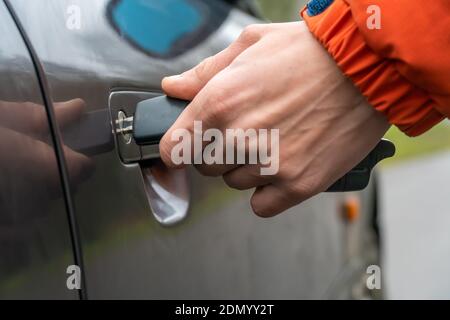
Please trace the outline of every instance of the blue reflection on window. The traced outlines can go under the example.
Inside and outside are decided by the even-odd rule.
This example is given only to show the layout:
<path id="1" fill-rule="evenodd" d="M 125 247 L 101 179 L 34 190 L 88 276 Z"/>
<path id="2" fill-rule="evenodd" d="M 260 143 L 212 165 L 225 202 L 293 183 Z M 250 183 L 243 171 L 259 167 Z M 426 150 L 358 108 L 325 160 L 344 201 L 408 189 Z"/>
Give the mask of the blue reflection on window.
<path id="1" fill-rule="evenodd" d="M 169 54 L 175 43 L 187 35 L 195 32 L 202 24 L 200 11 L 188 0 L 119 0 L 112 10 L 111 15 L 113 22 L 120 32 L 148 52 L 163 56 Z"/>

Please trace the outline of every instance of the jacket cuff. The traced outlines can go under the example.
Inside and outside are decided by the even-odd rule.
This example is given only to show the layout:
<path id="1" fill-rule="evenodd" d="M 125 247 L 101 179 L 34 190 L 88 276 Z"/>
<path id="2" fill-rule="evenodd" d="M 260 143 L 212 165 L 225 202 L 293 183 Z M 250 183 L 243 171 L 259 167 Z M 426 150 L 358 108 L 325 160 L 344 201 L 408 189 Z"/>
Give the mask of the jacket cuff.
<path id="1" fill-rule="evenodd" d="M 350 78 L 375 109 L 385 115 L 391 124 L 395 125 L 409 136 L 417 136 L 425 132 L 444 119 L 445 117 L 435 109 L 436 103 L 432 101 L 427 93 L 404 78 L 397 70 L 393 62 L 378 55 L 367 45 L 353 17 L 349 5 L 343 0 L 335 0 L 326 10 L 316 16 L 309 16 L 307 6 L 301 11 L 301 15 L 307 24 L 310 30 L 331 55 L 346 76 Z"/>

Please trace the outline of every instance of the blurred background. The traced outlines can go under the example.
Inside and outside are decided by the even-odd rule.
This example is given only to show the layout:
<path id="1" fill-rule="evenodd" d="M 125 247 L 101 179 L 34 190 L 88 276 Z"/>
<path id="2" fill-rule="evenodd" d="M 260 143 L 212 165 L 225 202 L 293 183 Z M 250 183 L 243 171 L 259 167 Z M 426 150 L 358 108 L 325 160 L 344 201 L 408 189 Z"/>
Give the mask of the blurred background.
<path id="1" fill-rule="evenodd" d="M 380 170 L 381 208 L 381 221 L 383 245 L 383 260 L 382 273 L 386 298 L 391 299 L 437 299 L 450 298 L 450 282 L 448 274 L 450 267 L 450 185 L 450 121 L 445 121 L 419 138 L 409 138 L 394 127 L 388 132 L 387 137 L 396 144 L 397 150 L 396 157 L 383 163 Z M 257 0 L 265 17 L 274 22 L 294 21 L 299 19 L 299 11 L 307 1 L 303 0 Z"/>

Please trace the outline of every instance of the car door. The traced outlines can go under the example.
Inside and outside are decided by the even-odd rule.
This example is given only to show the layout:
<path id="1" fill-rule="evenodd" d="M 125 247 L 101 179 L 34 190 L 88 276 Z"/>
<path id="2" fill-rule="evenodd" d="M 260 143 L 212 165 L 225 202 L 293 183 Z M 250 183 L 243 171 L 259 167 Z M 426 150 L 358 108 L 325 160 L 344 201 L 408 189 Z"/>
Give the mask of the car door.
<path id="1" fill-rule="evenodd" d="M 77 101 L 82 112 L 76 124 L 66 129 L 59 123 L 65 147 L 86 155 L 94 166 L 91 170 L 85 170 L 85 179 L 72 182 L 71 198 L 74 203 L 84 261 L 82 268 L 90 298 L 317 298 L 323 296 L 345 263 L 342 225 L 336 212 L 339 195 L 320 196 L 271 221 L 259 219 L 251 213 L 248 194 L 230 191 L 221 180 L 201 177 L 195 171 L 177 172 L 165 169 L 157 160 L 146 160 L 153 157 L 155 149 L 138 148 L 125 137 L 115 134 L 116 121 L 132 112 L 138 102 L 161 94 L 160 80 L 166 75 L 177 74 L 193 66 L 207 56 L 217 53 L 237 37 L 245 26 L 259 21 L 223 1 L 181 0 L 95 0 L 52 0 L 42 1 L 10 0 L 43 64 L 53 102 Z M 72 163 L 66 150 L 66 162 Z"/>
<path id="2" fill-rule="evenodd" d="M 0 109 L 0 291 L 0 299 L 78 299 L 78 292 L 67 287 L 67 269 L 76 264 L 73 251 L 70 226 L 60 175 L 61 162 L 56 153 L 47 111 L 36 72 L 34 62 L 24 41 L 4 2 L 0 1 Z"/>

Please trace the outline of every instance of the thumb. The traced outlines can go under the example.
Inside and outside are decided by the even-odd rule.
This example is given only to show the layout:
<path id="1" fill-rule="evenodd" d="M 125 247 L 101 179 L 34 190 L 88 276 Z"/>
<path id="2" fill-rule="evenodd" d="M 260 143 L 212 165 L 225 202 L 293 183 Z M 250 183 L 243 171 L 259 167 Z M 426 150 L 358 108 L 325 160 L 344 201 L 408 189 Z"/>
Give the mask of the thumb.
<path id="1" fill-rule="evenodd" d="M 214 76 L 229 65 L 235 57 L 228 53 L 224 54 L 220 54 L 213 56 L 207 58 L 195 67 L 182 74 L 164 78 L 162 82 L 162 87 L 165 93 L 170 96 L 185 100 L 193 100 L 198 93 Z"/>
<path id="2" fill-rule="evenodd" d="M 212 78 L 232 63 L 241 53 L 254 44 L 260 39 L 261 33 L 258 26 L 246 29 L 237 40 L 224 50 L 214 56 L 209 57 L 193 68 L 187 71 L 182 74 L 164 78 L 162 82 L 162 87 L 165 93 L 169 96 L 185 100 L 193 100 L 194 98 Z"/>
<path id="3" fill-rule="evenodd" d="M 69 101 L 56 103 L 54 104 L 55 108 L 55 115 L 58 122 L 61 128 L 63 128 L 79 120 L 81 117 L 86 106 L 85 102 L 81 99 L 77 98 Z"/>

